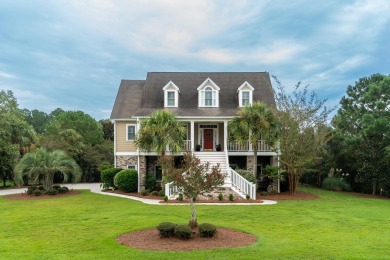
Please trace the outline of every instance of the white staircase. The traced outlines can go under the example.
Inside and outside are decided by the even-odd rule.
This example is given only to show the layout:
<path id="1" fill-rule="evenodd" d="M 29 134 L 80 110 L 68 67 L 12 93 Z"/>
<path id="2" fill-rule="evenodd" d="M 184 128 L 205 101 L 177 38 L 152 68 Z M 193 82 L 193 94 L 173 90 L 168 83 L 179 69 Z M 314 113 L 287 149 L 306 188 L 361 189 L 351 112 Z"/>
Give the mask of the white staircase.
<path id="1" fill-rule="evenodd" d="M 225 175 L 225 185 L 223 186 L 227 186 L 231 185 L 230 175 L 227 171 L 228 167 L 226 160 L 225 153 L 223 152 L 194 152 L 195 157 L 199 158 L 202 164 L 209 162 L 210 168 L 219 164 L 220 169 L 221 173 Z"/>

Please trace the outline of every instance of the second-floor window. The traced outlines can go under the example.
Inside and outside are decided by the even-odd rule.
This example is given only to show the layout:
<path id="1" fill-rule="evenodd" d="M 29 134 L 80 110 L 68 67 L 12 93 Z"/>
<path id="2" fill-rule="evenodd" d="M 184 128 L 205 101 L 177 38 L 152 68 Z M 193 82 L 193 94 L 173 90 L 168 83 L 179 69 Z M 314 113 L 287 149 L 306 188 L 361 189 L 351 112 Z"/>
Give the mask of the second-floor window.
<path id="1" fill-rule="evenodd" d="M 250 105 L 250 91 L 242 91 L 242 106 L 246 106 Z"/>
<path id="2" fill-rule="evenodd" d="M 202 98 L 201 100 L 202 104 L 200 105 L 207 107 L 212 107 L 216 106 L 216 91 L 211 88 L 212 87 L 208 87 L 201 91 Z"/>
<path id="3" fill-rule="evenodd" d="M 127 127 L 126 131 L 127 133 L 127 137 L 126 135 L 127 141 L 131 141 L 135 140 L 136 134 L 136 125 L 128 124 Z"/>
<path id="4" fill-rule="evenodd" d="M 175 103 L 175 91 L 167 91 L 167 105 L 168 107 L 172 107 L 176 106 Z"/>

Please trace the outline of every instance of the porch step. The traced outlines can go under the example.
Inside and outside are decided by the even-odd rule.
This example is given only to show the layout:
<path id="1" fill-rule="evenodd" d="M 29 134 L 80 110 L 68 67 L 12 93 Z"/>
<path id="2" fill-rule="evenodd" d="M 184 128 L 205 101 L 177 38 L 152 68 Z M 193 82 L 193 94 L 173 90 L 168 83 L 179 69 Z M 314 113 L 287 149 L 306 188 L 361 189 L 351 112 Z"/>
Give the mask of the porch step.
<path id="1" fill-rule="evenodd" d="M 226 175 L 225 181 L 225 185 L 229 185 L 231 183 L 230 178 L 227 174 L 227 165 L 226 161 L 225 154 L 224 152 L 194 152 L 195 156 L 200 159 L 201 163 L 205 164 L 205 163 L 209 162 L 210 167 L 216 166 L 219 164 L 220 169 L 222 173 Z"/>

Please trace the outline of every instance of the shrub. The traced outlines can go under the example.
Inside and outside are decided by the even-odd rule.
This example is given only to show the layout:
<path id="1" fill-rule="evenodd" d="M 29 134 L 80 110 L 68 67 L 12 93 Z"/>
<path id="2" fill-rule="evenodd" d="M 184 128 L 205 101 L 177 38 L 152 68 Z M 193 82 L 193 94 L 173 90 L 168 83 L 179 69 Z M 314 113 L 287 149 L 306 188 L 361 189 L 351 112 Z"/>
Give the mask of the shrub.
<path id="1" fill-rule="evenodd" d="M 104 189 L 114 188 L 115 187 L 114 182 L 114 178 L 117 173 L 123 170 L 119 168 L 108 168 L 110 169 L 103 170 L 101 173 L 101 183 L 102 181 L 101 187 Z"/>
<path id="2" fill-rule="evenodd" d="M 168 201 L 168 196 L 166 194 L 164 197 L 164 201 Z"/>
<path id="3" fill-rule="evenodd" d="M 223 200 L 223 195 L 224 194 L 220 193 L 218 195 L 218 200 L 221 201 Z"/>
<path id="4" fill-rule="evenodd" d="M 37 187 L 35 186 L 31 186 L 27 188 L 27 193 L 28 195 L 32 195 L 35 189 L 37 189 Z"/>
<path id="5" fill-rule="evenodd" d="M 351 191 L 351 186 L 342 179 L 340 178 L 332 177 L 328 177 L 326 178 L 325 178 L 322 184 L 322 188 L 328 190 L 339 191 L 343 190 L 344 191 Z"/>
<path id="6" fill-rule="evenodd" d="M 175 231 L 175 229 L 176 225 L 170 222 L 162 222 L 155 228 L 158 230 L 159 230 L 161 238 L 162 237 L 169 237 L 174 235 Z"/>
<path id="7" fill-rule="evenodd" d="M 175 234 L 178 238 L 183 239 L 189 239 L 191 237 L 192 233 L 192 229 L 187 225 L 177 225 L 175 229 Z"/>
<path id="8" fill-rule="evenodd" d="M 40 196 L 42 193 L 43 192 L 39 189 L 35 189 L 32 194 L 35 196 Z"/>
<path id="9" fill-rule="evenodd" d="M 146 189 L 141 191 L 141 195 L 144 196 L 148 195 L 150 192 L 150 190 Z"/>
<path id="10" fill-rule="evenodd" d="M 58 189 L 58 193 L 61 194 L 63 194 L 68 192 L 68 188 L 66 187 L 61 187 Z"/>
<path id="11" fill-rule="evenodd" d="M 57 190 L 52 188 L 50 189 L 48 189 L 45 193 L 45 194 L 50 195 L 56 195 L 57 194 Z"/>
<path id="12" fill-rule="evenodd" d="M 183 194 L 179 194 L 178 199 L 179 201 L 183 201 Z"/>
<path id="13" fill-rule="evenodd" d="M 118 187 L 118 189 L 124 192 L 136 192 L 138 187 L 138 175 L 137 171 L 133 170 L 122 170 L 115 175 L 114 180 L 114 185 Z"/>
<path id="14" fill-rule="evenodd" d="M 229 194 L 229 200 L 232 201 L 234 200 L 234 195 L 233 194 Z"/>
<path id="15" fill-rule="evenodd" d="M 53 185 L 52 188 L 56 190 L 57 190 L 62 187 L 59 185 Z"/>
<path id="16" fill-rule="evenodd" d="M 270 194 L 268 192 L 264 191 L 263 191 L 259 194 L 262 196 L 267 196 Z"/>
<path id="17" fill-rule="evenodd" d="M 159 191 L 158 195 L 161 196 L 165 196 L 165 191 L 163 189 Z"/>
<path id="18" fill-rule="evenodd" d="M 213 237 L 215 235 L 216 231 L 216 227 L 213 225 L 208 223 L 204 223 L 199 225 L 199 233 L 201 237 Z"/>
<path id="19" fill-rule="evenodd" d="M 246 199 L 249 200 L 250 200 L 250 195 L 248 194 L 246 194 Z"/>
<path id="20" fill-rule="evenodd" d="M 152 191 L 151 194 L 153 196 L 158 196 L 159 192 L 157 191 Z"/>
<path id="21" fill-rule="evenodd" d="M 154 173 L 148 173 L 147 176 L 145 183 L 145 188 L 149 190 L 155 190 L 156 188 L 156 179 L 154 175 L 151 175 Z"/>
<path id="22" fill-rule="evenodd" d="M 256 177 L 254 176 L 252 171 L 248 170 L 240 169 L 236 169 L 237 174 L 238 173 L 248 181 L 253 183 L 256 184 L 256 188 L 257 188 L 257 184 L 258 185 Z"/>
<path id="23" fill-rule="evenodd" d="M 37 187 L 39 190 L 44 191 L 45 191 L 45 190 L 44 186 L 41 185 Z"/>

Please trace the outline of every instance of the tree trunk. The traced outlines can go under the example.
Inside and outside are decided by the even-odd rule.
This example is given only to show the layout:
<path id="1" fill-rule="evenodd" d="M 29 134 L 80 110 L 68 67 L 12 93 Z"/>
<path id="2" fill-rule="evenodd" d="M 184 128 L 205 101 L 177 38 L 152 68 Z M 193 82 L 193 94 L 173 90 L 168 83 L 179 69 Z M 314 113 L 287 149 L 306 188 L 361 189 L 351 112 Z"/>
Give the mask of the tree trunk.
<path id="1" fill-rule="evenodd" d="M 375 178 L 373 181 L 373 190 L 372 195 L 376 195 L 377 185 L 377 181 Z"/>
<path id="2" fill-rule="evenodd" d="M 191 216 L 189 223 L 189 226 L 193 229 L 197 227 L 198 225 L 197 220 L 196 211 L 194 203 L 194 201 L 193 197 L 190 197 L 189 200 L 190 200 Z"/>
<path id="3" fill-rule="evenodd" d="M 254 154 L 253 167 L 253 173 L 254 177 L 258 178 L 257 177 L 257 142 L 254 144 L 252 144 L 253 154 Z"/>
<path id="4" fill-rule="evenodd" d="M 45 189 L 47 189 L 51 188 L 53 184 L 54 174 L 55 173 L 47 173 L 45 176 Z"/>

